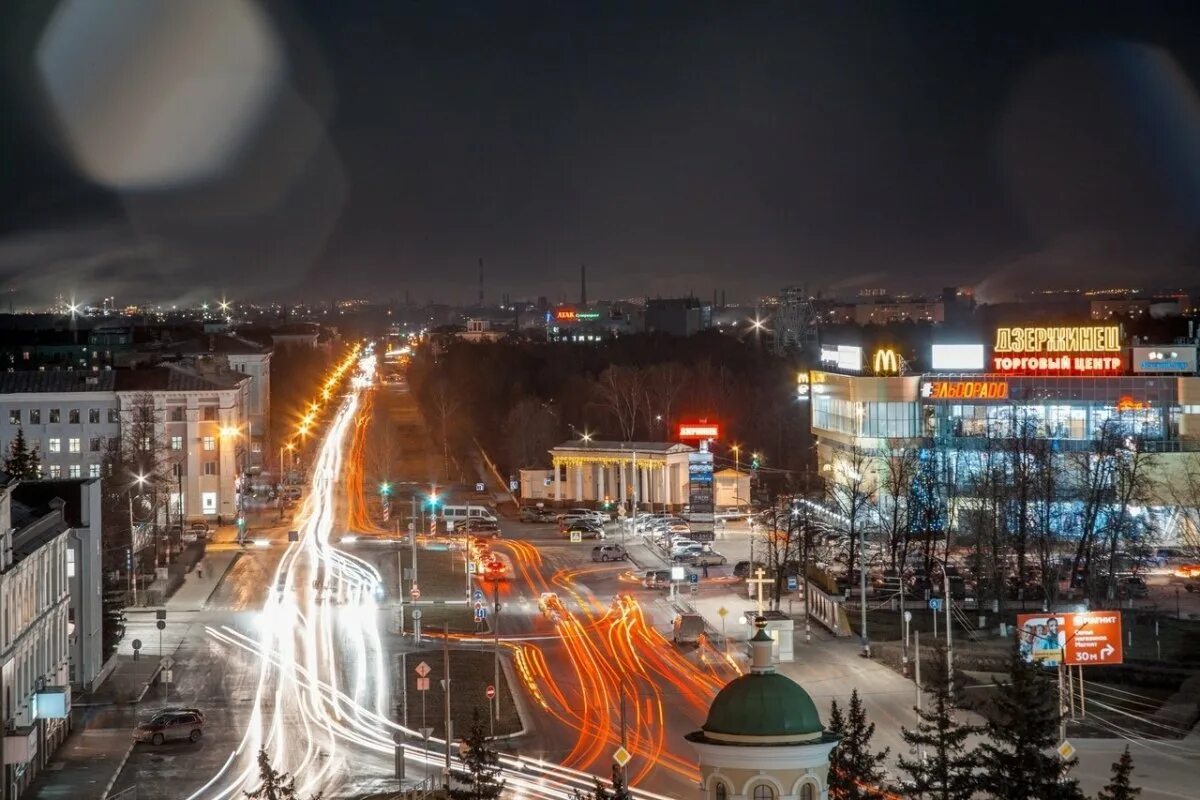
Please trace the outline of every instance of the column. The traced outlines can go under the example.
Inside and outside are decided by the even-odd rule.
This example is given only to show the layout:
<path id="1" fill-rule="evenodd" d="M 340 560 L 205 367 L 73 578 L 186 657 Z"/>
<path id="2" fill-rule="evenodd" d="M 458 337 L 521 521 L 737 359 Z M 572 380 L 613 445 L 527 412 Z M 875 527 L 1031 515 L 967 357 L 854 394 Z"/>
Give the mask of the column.
<path id="1" fill-rule="evenodd" d="M 606 494 L 606 473 L 608 469 L 608 464 L 599 464 L 597 470 L 597 502 L 603 502 Z"/>
<path id="2" fill-rule="evenodd" d="M 556 505 L 561 502 L 561 491 L 560 470 L 560 466 L 556 458 L 552 460 L 554 491 L 554 500 Z"/>
<path id="3" fill-rule="evenodd" d="M 575 477 L 574 500 L 581 503 L 584 499 L 583 480 L 583 464 L 575 464 L 574 469 Z"/>
<path id="4" fill-rule="evenodd" d="M 627 465 L 622 462 L 617 465 L 619 486 L 619 498 L 621 503 L 624 504 L 627 502 L 627 480 L 626 473 Z"/>
<path id="5" fill-rule="evenodd" d="M 648 465 L 643 465 L 639 472 L 638 479 L 640 482 L 640 498 L 642 503 L 648 504 L 652 502 L 649 491 L 648 469 Z"/>
<path id="6" fill-rule="evenodd" d="M 669 466 L 665 461 L 661 468 L 661 483 L 662 499 L 664 504 L 670 505 L 672 502 L 669 479 L 668 480 Z"/>

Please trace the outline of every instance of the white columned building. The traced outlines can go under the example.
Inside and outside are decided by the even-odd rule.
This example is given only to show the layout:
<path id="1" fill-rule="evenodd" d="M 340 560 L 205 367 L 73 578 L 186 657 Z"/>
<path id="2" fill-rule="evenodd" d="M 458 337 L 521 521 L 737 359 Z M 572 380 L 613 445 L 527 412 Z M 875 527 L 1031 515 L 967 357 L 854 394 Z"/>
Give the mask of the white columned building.
<path id="1" fill-rule="evenodd" d="M 556 504 L 569 505 L 610 503 L 623 505 L 628 511 L 636 501 L 641 508 L 678 509 L 688 502 L 688 454 L 695 451 L 692 446 L 670 442 L 631 442 L 570 440 L 551 449 L 553 497 Z"/>

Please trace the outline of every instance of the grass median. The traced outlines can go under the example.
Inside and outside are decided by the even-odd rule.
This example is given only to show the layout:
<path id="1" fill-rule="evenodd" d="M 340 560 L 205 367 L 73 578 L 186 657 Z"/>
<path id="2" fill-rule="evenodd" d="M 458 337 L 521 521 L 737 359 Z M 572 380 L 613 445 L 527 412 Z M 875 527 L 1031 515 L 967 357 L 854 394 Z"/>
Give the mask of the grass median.
<path id="1" fill-rule="evenodd" d="M 449 652 L 451 681 L 450 708 L 456 738 L 465 735 L 469 729 L 474 709 L 478 708 L 482 719 L 487 723 L 489 702 L 486 696 L 487 686 L 493 684 L 495 673 L 494 653 L 490 650 L 451 650 Z M 409 727 L 422 728 L 422 693 L 425 701 L 425 726 L 433 728 L 432 736 L 443 737 L 446 693 L 441 686 L 445 663 L 441 649 L 408 653 L 405 672 L 405 679 L 408 695 L 408 715 Z M 499 736 L 519 731 L 522 726 L 515 707 L 511 691 L 502 668 L 499 682 L 496 686 L 500 701 L 500 715 L 495 721 L 495 734 Z M 416 667 L 423 662 L 429 665 L 429 690 L 423 693 L 417 691 Z"/>
<path id="2" fill-rule="evenodd" d="M 411 612 L 418 607 L 422 613 L 421 623 L 422 631 L 428 633 L 439 633 L 447 626 L 452 633 L 475 633 L 478 629 L 474 621 L 472 605 L 464 604 L 467 586 L 462 550 L 449 550 L 447 540 L 437 540 L 429 548 L 421 548 L 418 552 L 418 583 L 421 595 L 419 603 L 413 606 L 406 603 L 406 628 L 411 629 Z M 405 552 L 404 566 L 411 567 L 411 553 Z M 452 605 L 441 604 L 447 601 L 456 602 Z"/>

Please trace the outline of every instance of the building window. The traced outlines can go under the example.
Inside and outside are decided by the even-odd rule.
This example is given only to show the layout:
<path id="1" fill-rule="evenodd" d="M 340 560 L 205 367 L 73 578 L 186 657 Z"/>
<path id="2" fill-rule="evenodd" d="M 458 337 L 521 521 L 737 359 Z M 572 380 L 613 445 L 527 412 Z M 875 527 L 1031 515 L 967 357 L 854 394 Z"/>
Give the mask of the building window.
<path id="1" fill-rule="evenodd" d="M 74 578 L 76 573 L 75 552 L 73 548 L 68 547 L 66 551 L 67 562 L 66 569 L 68 578 Z"/>
<path id="2" fill-rule="evenodd" d="M 88 465 L 88 472 L 90 478 L 97 478 L 101 477 L 101 464 L 93 463 Z"/>
<path id="3" fill-rule="evenodd" d="M 209 476 L 213 476 L 218 474 L 216 461 L 205 461 L 203 467 L 203 474 Z"/>
<path id="4" fill-rule="evenodd" d="M 102 437 L 94 437 L 89 438 L 89 452 L 100 452 L 102 448 L 102 444 L 103 440 Z"/>
<path id="5" fill-rule="evenodd" d="M 73 453 L 81 453 L 81 440 L 77 437 L 73 437 L 68 439 L 68 452 Z"/>
<path id="6" fill-rule="evenodd" d="M 216 406 L 203 406 L 203 421 L 217 421 L 217 412 L 218 410 Z"/>
<path id="7" fill-rule="evenodd" d="M 170 436 L 170 449 L 176 451 L 182 450 L 183 440 L 183 436 Z"/>
<path id="8" fill-rule="evenodd" d="M 61 477 L 61 465 L 48 465 L 47 472 L 48 470 L 48 477 L 51 479 L 57 479 Z"/>
<path id="9" fill-rule="evenodd" d="M 99 424 L 101 420 L 101 410 L 98 408 L 90 408 L 89 411 L 89 424 Z"/>
<path id="10" fill-rule="evenodd" d="M 216 448 L 216 442 L 215 437 L 211 436 L 204 436 L 203 439 L 203 449 L 206 451 L 214 451 Z"/>
<path id="11" fill-rule="evenodd" d="M 148 436 L 144 436 L 142 439 L 142 450 L 149 452 L 153 447 L 153 442 L 152 437 Z"/>
<path id="12" fill-rule="evenodd" d="M 14 410 L 10 410 L 10 424 L 15 425 L 21 425 L 21 411 L 17 409 L 12 409 Z"/>
<path id="13" fill-rule="evenodd" d="M 60 422 L 60 409 L 54 408 L 49 409 L 49 424 L 56 424 Z"/>
<path id="14" fill-rule="evenodd" d="M 61 438 L 48 438 L 48 452 L 53 453 L 61 453 Z"/>
<path id="15" fill-rule="evenodd" d="M 752 800 L 775 800 L 776 796 L 774 788 L 766 784 L 760 784 L 755 786 L 752 795 Z"/>
<path id="16" fill-rule="evenodd" d="M 171 408 L 170 415 L 170 421 L 177 422 L 184 422 L 184 406 L 175 406 Z"/>
<path id="17" fill-rule="evenodd" d="M 120 422 L 119 410 L 116 408 L 108 408 L 107 420 L 109 424 L 116 424 Z"/>
<path id="18" fill-rule="evenodd" d="M 81 414 L 79 409 L 69 409 L 68 414 L 69 424 L 80 424 L 81 420 Z"/>
<path id="19" fill-rule="evenodd" d="M 29 420 L 30 424 L 41 424 L 41 413 L 40 409 L 31 409 L 29 412 Z"/>
<path id="20" fill-rule="evenodd" d="M 80 464 L 72 464 L 68 466 L 68 476 L 71 478 L 80 478 L 82 474 L 82 469 Z"/>
<path id="21" fill-rule="evenodd" d="M 713 800 L 728 800 L 728 788 L 724 782 L 717 782 L 714 787 L 713 796 Z"/>
<path id="22" fill-rule="evenodd" d="M 809 782 L 805 782 L 801 787 L 799 798 L 799 800 L 817 800 L 815 787 L 813 783 Z"/>
<path id="23" fill-rule="evenodd" d="M 262 453 L 262 445 L 261 441 L 255 440 L 251 442 L 251 449 L 250 447 L 252 453 Z"/>
<path id="24" fill-rule="evenodd" d="M 116 450 L 120 448 L 120 438 L 115 436 L 108 438 L 108 445 L 109 449 Z"/>
<path id="25" fill-rule="evenodd" d="M 217 511 L 217 492 L 201 492 L 202 513 L 209 514 L 215 514 Z"/>

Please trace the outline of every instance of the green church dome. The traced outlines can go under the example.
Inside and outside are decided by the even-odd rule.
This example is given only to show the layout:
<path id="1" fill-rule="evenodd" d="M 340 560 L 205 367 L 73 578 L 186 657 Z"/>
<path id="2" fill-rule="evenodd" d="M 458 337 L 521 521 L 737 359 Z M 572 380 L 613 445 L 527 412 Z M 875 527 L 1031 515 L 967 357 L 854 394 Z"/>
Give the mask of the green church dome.
<path id="1" fill-rule="evenodd" d="M 788 678 L 773 672 L 753 672 L 735 679 L 719 692 L 710 707 L 708 717 L 701 730 L 710 735 L 740 737 L 774 737 L 804 739 L 818 738 L 825 732 L 812 697 L 799 685 Z"/>

